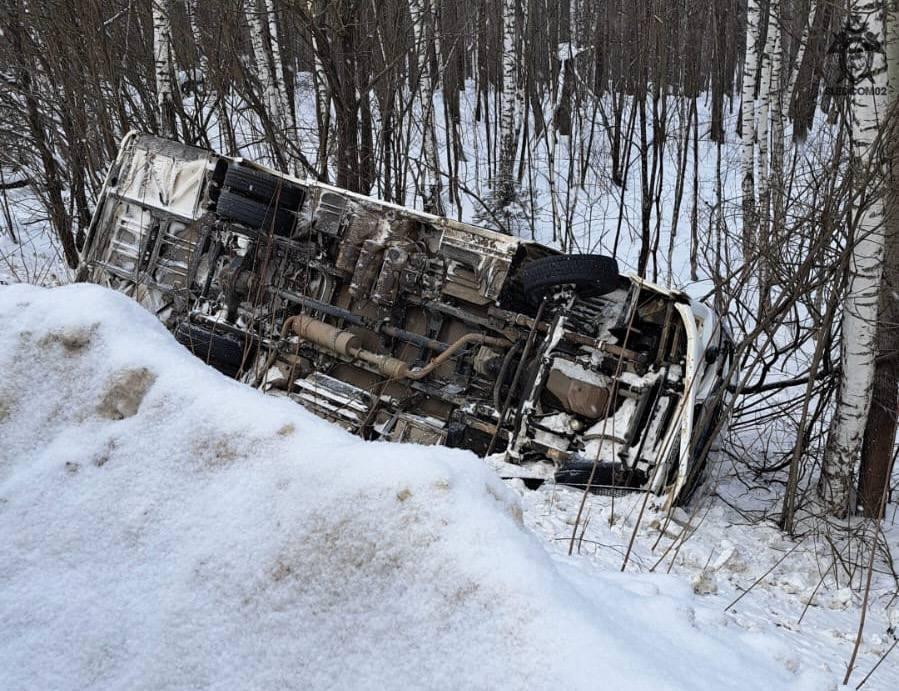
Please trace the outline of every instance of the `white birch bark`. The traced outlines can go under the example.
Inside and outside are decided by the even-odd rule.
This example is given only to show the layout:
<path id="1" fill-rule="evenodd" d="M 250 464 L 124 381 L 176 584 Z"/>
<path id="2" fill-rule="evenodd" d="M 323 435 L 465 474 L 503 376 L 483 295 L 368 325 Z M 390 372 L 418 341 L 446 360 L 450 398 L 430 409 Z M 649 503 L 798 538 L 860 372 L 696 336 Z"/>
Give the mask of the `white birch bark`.
<path id="1" fill-rule="evenodd" d="M 440 209 L 440 168 L 436 148 L 433 109 L 434 85 L 430 70 L 429 47 L 433 35 L 431 30 L 432 22 L 430 0 L 410 0 L 410 12 L 412 16 L 418 75 L 418 91 L 422 122 L 422 148 L 424 165 L 419 167 L 421 193 L 425 210 L 437 213 Z"/>
<path id="2" fill-rule="evenodd" d="M 828 511 L 841 517 L 849 511 L 851 478 L 860 452 L 871 399 L 876 353 L 876 324 L 878 313 L 878 294 L 883 270 L 884 234 L 884 206 L 882 196 L 876 191 L 871 195 L 874 177 L 880 174 L 875 142 L 885 122 L 889 103 L 885 93 L 888 85 L 886 60 L 883 52 L 873 51 L 872 77 L 854 85 L 851 100 L 852 161 L 856 187 L 852 213 L 856 221 L 852 238 L 847 291 L 843 301 L 840 379 L 836 407 L 828 436 L 818 489 Z M 853 0 L 851 11 L 866 21 L 868 30 L 884 42 L 883 0 Z"/>
<path id="3" fill-rule="evenodd" d="M 755 94 L 757 82 L 758 60 L 759 23 L 760 17 L 759 0 L 748 0 L 747 7 L 745 55 L 743 69 L 741 135 L 741 165 L 743 205 L 743 247 L 744 261 L 748 260 L 756 229 L 756 209 L 754 171 L 756 130 L 755 117 Z"/>
<path id="4" fill-rule="evenodd" d="M 506 206 L 511 200 L 514 188 L 514 176 L 513 172 L 519 131 L 519 119 L 517 111 L 518 104 L 524 100 L 523 87 L 519 80 L 518 36 L 516 21 L 516 11 L 519 4 L 516 0 L 503 0 L 503 51 L 502 55 L 503 77 L 500 159 L 498 178 L 499 199 L 502 206 Z"/>
<path id="5" fill-rule="evenodd" d="M 777 51 L 780 45 L 779 12 L 780 0 L 770 0 L 767 20 L 767 35 L 761 58 L 761 67 L 757 131 L 758 145 L 758 175 L 759 221 L 761 227 L 767 222 L 768 212 L 769 148 L 769 131 L 771 112 L 771 100 L 774 93 L 773 72 Z M 766 229 L 759 227 L 760 234 L 764 233 Z"/>
<path id="6" fill-rule="evenodd" d="M 153 45 L 158 112 L 160 123 L 160 133 L 163 137 L 174 138 L 174 120 L 172 84 L 171 45 L 171 26 L 168 0 L 152 0 L 152 14 L 154 34 Z"/>
<path id="7" fill-rule="evenodd" d="M 258 79 L 262 88 L 264 102 L 272 121 L 278 125 L 282 122 L 280 114 L 280 105 L 274 83 L 274 77 L 271 71 L 265 44 L 264 27 L 257 4 L 257 0 L 245 0 L 244 7 L 250 31 L 251 41 Z"/>
<path id="8" fill-rule="evenodd" d="M 775 126 L 774 131 L 782 136 L 782 120 L 778 118 L 781 64 L 780 0 L 770 0 L 767 20 L 767 34 L 761 60 L 761 79 L 759 93 L 760 108 L 758 115 L 757 133 L 758 141 L 758 217 L 757 228 L 758 274 L 760 309 L 763 309 L 767 299 L 769 284 L 768 254 L 771 250 L 770 234 L 771 226 L 770 183 L 771 171 L 769 157 L 771 139 L 770 132 L 773 119 Z M 782 156 L 782 146 L 774 151 Z M 774 113 L 772 118 L 772 100 Z"/>
<path id="9" fill-rule="evenodd" d="M 516 108 L 516 112 L 518 116 L 516 120 L 516 140 L 521 131 L 521 120 L 526 114 L 525 108 L 526 98 L 524 78 L 524 57 L 522 53 L 523 49 L 524 41 L 523 35 L 527 30 L 529 20 L 528 7 L 528 2 L 519 3 L 521 16 L 520 33 L 516 33 L 516 64 L 519 68 L 516 82 L 517 86 L 515 90 Z"/>
<path id="10" fill-rule="evenodd" d="M 783 226 L 784 172 L 784 123 L 786 115 L 785 84 L 788 77 L 789 63 L 789 55 L 783 43 L 780 22 L 780 0 L 771 0 L 771 9 L 773 17 L 774 38 L 771 59 L 771 81 L 769 86 L 771 94 L 771 163 L 770 172 L 765 192 L 771 204 L 770 221 L 766 226 L 766 235 L 763 240 L 765 250 L 760 267 L 763 272 L 762 278 L 763 298 L 767 299 L 767 293 L 773 280 L 770 269 L 770 261 L 773 250 L 777 245 L 777 237 Z"/>
<path id="11" fill-rule="evenodd" d="M 866 422 L 859 467 L 856 505 L 866 517 L 883 518 L 884 493 L 889 487 L 896 431 L 897 377 L 895 366 L 883 357 L 899 352 L 899 331 L 895 328 L 899 320 L 899 187 L 899 143 L 894 134 L 899 79 L 899 0 L 885 0 L 887 85 L 886 101 L 891 114 L 890 133 L 883 143 L 884 178 L 882 190 L 884 209 L 884 245 L 883 268 L 879 298 L 877 332 L 877 359 L 874 369 L 871 403 Z"/>
<path id="12" fill-rule="evenodd" d="M 277 25 L 277 19 L 273 0 L 265 0 L 265 8 L 267 17 L 273 67 L 273 86 L 278 101 L 281 130 L 294 129 L 294 124 L 293 114 L 290 107 L 282 60 Z"/>

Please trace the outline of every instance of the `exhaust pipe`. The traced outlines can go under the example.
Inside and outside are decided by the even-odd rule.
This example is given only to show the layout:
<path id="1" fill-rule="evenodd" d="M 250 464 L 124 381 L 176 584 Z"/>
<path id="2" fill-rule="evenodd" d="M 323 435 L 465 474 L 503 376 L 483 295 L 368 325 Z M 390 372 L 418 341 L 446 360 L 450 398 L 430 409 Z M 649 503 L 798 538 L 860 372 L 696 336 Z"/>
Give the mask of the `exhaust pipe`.
<path id="1" fill-rule="evenodd" d="M 488 345 L 496 347 L 507 347 L 511 345 L 508 340 L 477 333 L 468 333 L 459 338 L 424 367 L 411 369 L 406 362 L 392 356 L 379 354 L 363 349 L 359 337 L 350 332 L 305 315 L 296 315 L 285 321 L 282 336 L 290 329 L 299 337 L 337 354 L 363 361 L 374 366 L 383 375 L 392 379 L 422 380 L 452 357 L 458 351 L 469 344 Z"/>

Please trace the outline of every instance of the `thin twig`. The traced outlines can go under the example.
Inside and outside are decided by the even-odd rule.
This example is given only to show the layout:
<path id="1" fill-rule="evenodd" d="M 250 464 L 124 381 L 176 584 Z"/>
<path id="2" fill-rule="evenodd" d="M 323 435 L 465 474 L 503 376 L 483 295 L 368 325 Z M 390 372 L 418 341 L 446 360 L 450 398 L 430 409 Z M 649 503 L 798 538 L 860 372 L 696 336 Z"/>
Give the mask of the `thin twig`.
<path id="1" fill-rule="evenodd" d="M 896 639 L 887 651 L 882 655 L 874 666 L 866 675 L 856 687 L 856 691 L 861 688 L 864 684 L 871 676 L 874 672 L 892 651 L 896 646 L 898 642 L 899 644 L 899 639 Z"/>
<path id="2" fill-rule="evenodd" d="M 824 571 L 819 581 L 815 587 L 807 601 L 803 610 L 797 622 L 797 625 L 802 623 L 802 621 L 820 587 L 823 583 L 827 575 L 830 570 L 830 567 Z"/>
<path id="3" fill-rule="evenodd" d="M 771 573 L 791 554 L 802 544 L 804 538 L 803 538 L 780 558 L 777 562 L 753 583 L 750 587 L 745 590 L 733 601 L 724 608 L 725 611 L 729 610 L 735 605 L 756 586 Z"/>

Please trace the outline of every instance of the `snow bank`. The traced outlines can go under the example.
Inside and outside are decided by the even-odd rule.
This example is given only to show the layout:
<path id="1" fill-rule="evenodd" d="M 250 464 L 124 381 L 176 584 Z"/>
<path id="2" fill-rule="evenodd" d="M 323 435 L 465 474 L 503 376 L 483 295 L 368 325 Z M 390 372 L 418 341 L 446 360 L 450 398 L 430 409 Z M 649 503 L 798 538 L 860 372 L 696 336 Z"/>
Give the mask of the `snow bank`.
<path id="1" fill-rule="evenodd" d="M 773 660 L 771 651 L 748 634 L 707 632 L 698 623 L 689 586 L 664 578 L 593 577 L 550 558 L 540 542 L 522 525 L 519 498 L 472 455 L 445 449 L 363 442 L 281 400 L 271 399 L 223 377 L 187 354 L 152 316 L 120 294 L 84 285 L 47 289 L 19 286 L 0 288 L 0 689 L 71 688 L 578 688 L 639 689 L 820 687 L 817 680 L 795 675 Z"/>

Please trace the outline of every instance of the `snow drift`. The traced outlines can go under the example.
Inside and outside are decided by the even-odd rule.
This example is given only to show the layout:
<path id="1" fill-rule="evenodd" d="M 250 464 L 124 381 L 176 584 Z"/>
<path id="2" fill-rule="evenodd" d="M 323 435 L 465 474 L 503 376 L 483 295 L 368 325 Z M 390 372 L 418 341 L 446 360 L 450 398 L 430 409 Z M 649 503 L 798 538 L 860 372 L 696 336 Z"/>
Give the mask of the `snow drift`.
<path id="1" fill-rule="evenodd" d="M 123 296 L 91 285 L 47 289 L 15 286 L 0 291 L 0 688 L 397 688 L 773 688 L 820 681 L 795 676 L 774 661 L 775 651 L 749 634 L 733 632 L 726 638 L 703 630 L 686 588 L 672 579 L 612 576 L 594 579 L 550 558 L 539 541 L 521 525 L 519 499 L 473 455 L 447 449 L 362 442 L 286 401 L 269 398 L 219 375 L 184 351 L 152 316 Z"/>

